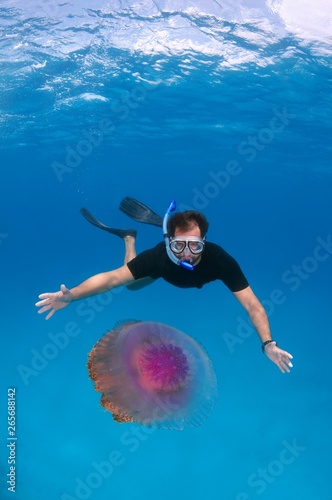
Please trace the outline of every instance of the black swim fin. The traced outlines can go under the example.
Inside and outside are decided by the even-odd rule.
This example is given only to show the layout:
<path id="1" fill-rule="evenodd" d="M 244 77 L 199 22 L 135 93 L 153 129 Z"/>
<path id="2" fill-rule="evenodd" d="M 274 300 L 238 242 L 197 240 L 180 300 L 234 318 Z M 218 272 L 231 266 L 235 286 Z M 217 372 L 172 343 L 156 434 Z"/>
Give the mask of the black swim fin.
<path id="1" fill-rule="evenodd" d="M 93 225 L 112 234 L 119 236 L 120 238 L 124 238 L 126 236 L 131 236 L 136 237 L 137 231 L 133 229 L 126 229 L 124 230 L 115 228 L 111 228 L 105 225 L 98 220 L 85 208 L 81 208 L 80 211 L 84 218 Z"/>
<path id="2" fill-rule="evenodd" d="M 140 222 L 161 227 L 163 226 L 163 218 L 154 212 L 147 206 L 135 199 L 130 197 L 126 197 L 122 199 L 119 207 L 124 213 L 134 220 Z"/>

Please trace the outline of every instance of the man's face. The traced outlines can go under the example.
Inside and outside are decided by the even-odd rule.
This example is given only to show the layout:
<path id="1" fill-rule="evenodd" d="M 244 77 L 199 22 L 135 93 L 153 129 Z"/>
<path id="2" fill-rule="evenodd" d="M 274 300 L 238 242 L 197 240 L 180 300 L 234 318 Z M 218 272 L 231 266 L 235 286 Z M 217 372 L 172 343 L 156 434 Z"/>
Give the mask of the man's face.
<path id="1" fill-rule="evenodd" d="M 176 238 L 180 239 L 184 241 L 193 238 L 201 238 L 201 233 L 199 228 L 197 225 L 193 225 L 190 230 L 186 231 L 182 231 L 176 228 L 173 239 Z M 177 258 L 183 261 L 188 262 L 194 266 L 200 262 L 202 254 L 196 255 L 191 252 L 187 245 L 182 252 L 176 254 Z"/>

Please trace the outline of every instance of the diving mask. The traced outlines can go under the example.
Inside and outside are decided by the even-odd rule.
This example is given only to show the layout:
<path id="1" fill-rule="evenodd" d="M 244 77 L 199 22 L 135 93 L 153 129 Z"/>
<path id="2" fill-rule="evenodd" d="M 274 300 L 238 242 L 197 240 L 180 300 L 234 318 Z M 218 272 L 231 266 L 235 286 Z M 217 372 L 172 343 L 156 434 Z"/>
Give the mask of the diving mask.
<path id="1" fill-rule="evenodd" d="M 166 213 L 163 220 L 163 230 L 166 247 L 167 254 L 171 261 L 183 268 L 189 270 L 193 271 L 195 266 L 190 263 L 184 260 L 179 259 L 177 255 L 185 251 L 187 247 L 191 253 L 195 255 L 199 255 L 203 252 L 205 243 L 202 238 L 192 237 L 185 239 L 178 237 L 170 238 L 168 234 L 168 230 L 167 226 L 170 215 L 176 208 L 176 204 L 174 199 L 170 204 Z"/>
<path id="2" fill-rule="evenodd" d="M 193 236 L 187 239 L 183 239 L 180 237 L 175 237 L 170 239 L 170 247 L 171 251 L 175 254 L 179 254 L 185 251 L 187 248 L 192 254 L 197 255 L 201 254 L 203 252 L 205 244 L 204 239 Z"/>

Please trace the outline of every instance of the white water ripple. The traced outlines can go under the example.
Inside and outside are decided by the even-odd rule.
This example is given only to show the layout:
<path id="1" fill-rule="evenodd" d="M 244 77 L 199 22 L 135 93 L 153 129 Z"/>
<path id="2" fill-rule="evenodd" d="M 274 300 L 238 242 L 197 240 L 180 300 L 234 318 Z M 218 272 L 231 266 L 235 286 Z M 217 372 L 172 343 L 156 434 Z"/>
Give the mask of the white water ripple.
<path id="1" fill-rule="evenodd" d="M 35 131 L 40 139 L 48 142 L 51 135 L 70 137 L 95 121 L 97 116 L 108 116 L 119 100 L 126 102 L 135 88 L 140 85 L 149 96 L 144 105 L 147 113 L 147 103 L 160 102 L 154 88 L 162 89 L 168 106 L 172 104 L 172 96 L 168 95 L 167 88 L 186 86 L 186 96 L 192 93 L 191 101 L 195 102 L 197 94 L 207 102 L 213 96 L 218 107 L 226 101 L 228 110 L 234 110 L 232 122 L 237 129 L 245 125 L 243 113 L 236 121 L 236 110 L 250 106 L 261 91 L 268 99 L 281 97 L 285 104 L 309 99 L 305 89 L 301 91 L 302 76 L 309 75 L 308 84 L 313 95 L 317 95 L 314 81 L 311 77 L 313 63 L 320 70 L 331 67 L 331 26 L 332 10 L 329 0 L 317 0 L 313 9 L 308 0 L 298 0 L 295 7 L 292 0 L 245 0 L 220 2 L 213 0 L 147 0 L 143 2 L 124 0 L 65 1 L 61 0 L 2 0 L 0 8 L 0 102 L 1 136 L 7 146 L 12 141 L 21 142 L 22 131 Z M 198 124 L 189 116 L 183 122 L 183 129 L 205 126 L 203 117 Z M 317 113 L 324 117 L 325 104 L 321 92 L 322 109 L 316 103 Z M 80 123 L 74 115 L 63 115 L 70 108 L 84 120 Z M 150 119 L 156 121 L 153 108 L 144 126 L 150 127 Z M 181 105 L 177 102 L 169 112 L 176 115 Z M 130 119 L 136 116 L 134 107 Z M 206 124 L 211 117 L 205 116 Z"/>

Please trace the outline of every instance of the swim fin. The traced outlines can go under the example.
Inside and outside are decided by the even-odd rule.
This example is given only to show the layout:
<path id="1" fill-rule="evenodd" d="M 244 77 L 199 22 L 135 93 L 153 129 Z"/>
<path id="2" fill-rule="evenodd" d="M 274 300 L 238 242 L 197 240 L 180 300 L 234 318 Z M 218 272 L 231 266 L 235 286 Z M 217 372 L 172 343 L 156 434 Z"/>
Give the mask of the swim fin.
<path id="1" fill-rule="evenodd" d="M 119 236 L 120 238 L 124 238 L 126 236 L 131 236 L 136 237 L 137 231 L 133 229 L 126 229 L 124 230 L 115 228 L 111 228 L 105 225 L 98 220 L 85 208 L 81 208 L 80 211 L 84 218 L 93 225 L 112 234 Z"/>
<path id="2" fill-rule="evenodd" d="M 140 222 L 161 227 L 163 226 L 163 218 L 154 212 L 147 206 L 135 199 L 130 197 L 126 197 L 121 200 L 119 208 L 127 215 L 134 220 Z"/>

